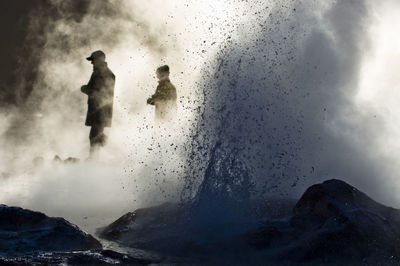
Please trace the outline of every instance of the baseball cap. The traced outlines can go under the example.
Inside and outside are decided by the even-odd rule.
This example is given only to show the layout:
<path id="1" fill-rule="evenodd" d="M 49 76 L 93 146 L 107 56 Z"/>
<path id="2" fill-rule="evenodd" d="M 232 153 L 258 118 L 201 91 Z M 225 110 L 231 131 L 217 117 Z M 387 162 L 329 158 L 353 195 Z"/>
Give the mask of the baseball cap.
<path id="1" fill-rule="evenodd" d="M 99 50 L 98 50 L 94 52 L 91 55 L 85 59 L 89 60 L 87 61 L 92 61 L 96 59 L 101 58 L 104 60 L 105 60 L 105 53 L 103 51 Z"/>

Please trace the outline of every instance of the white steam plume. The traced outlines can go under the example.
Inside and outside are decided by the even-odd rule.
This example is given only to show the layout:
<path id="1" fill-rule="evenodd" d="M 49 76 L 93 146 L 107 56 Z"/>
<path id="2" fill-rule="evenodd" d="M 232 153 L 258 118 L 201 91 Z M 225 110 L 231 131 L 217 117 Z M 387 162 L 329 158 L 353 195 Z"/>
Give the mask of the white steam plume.
<path id="1" fill-rule="evenodd" d="M 38 68 L 39 72 L 34 88 L 23 110 L 21 109 L 5 118 L 2 140 L 4 148 L 2 152 L 2 171 L 11 177 L 2 181 L 1 203 L 16 205 L 41 211 L 53 216 L 62 216 L 91 231 L 97 226 L 104 225 L 129 210 L 169 200 L 176 200 L 180 189 L 180 181 L 185 165 L 185 143 L 195 117 L 193 113 L 199 104 L 197 99 L 200 70 L 226 36 L 225 31 L 234 26 L 229 25 L 230 5 L 220 1 L 190 1 L 177 3 L 156 0 L 148 1 L 88 1 L 87 9 L 81 17 L 71 14 L 72 1 L 52 1 L 52 7 L 59 12 L 58 16 L 42 16 L 48 11 L 40 9 L 34 11 L 31 16 L 30 33 L 45 42 L 43 49 L 34 52 L 41 54 Z M 110 69 L 116 74 L 113 126 L 105 132 L 109 137 L 109 144 L 101 151 L 99 162 L 84 162 L 89 150 L 88 134 L 90 129 L 84 126 L 86 111 L 86 96 L 80 92 L 80 86 L 87 83 L 93 67 L 85 59 L 91 52 L 98 49 L 104 50 Z M 146 100 L 154 91 L 157 84 L 155 69 L 162 64 L 169 64 L 171 71 L 171 79 L 178 91 L 178 116 L 174 124 L 160 125 L 154 123 L 154 109 L 146 104 Z M 51 160 L 56 154 L 63 158 L 71 156 L 80 158 L 82 162 L 76 165 L 55 165 Z M 44 166 L 35 168 L 32 160 L 38 157 L 44 157 Z M 38 20 L 47 20 L 45 29 L 38 29 Z M 45 31 L 43 36 L 36 36 L 40 30 Z M 10 134 L 11 130 L 19 134 Z"/>
<path id="2" fill-rule="evenodd" d="M 71 11 L 74 1 L 51 1 L 52 11 L 59 15 L 46 15 L 49 11 L 39 9 L 32 13 L 29 42 L 34 42 L 38 38 L 46 44 L 42 49 L 31 51 L 39 56 L 38 73 L 34 88 L 23 108 L 13 109 L 2 115 L 0 171 L 5 173 L 1 183 L 1 202 L 42 211 L 53 216 L 62 216 L 90 231 L 113 220 L 124 212 L 163 201 L 177 199 L 185 171 L 187 137 L 195 136 L 214 141 L 215 131 L 221 127 L 219 118 L 228 110 L 238 111 L 233 123 L 223 126 L 224 135 L 248 138 L 238 144 L 250 149 L 241 155 L 255 166 L 261 161 L 267 168 L 257 170 L 255 176 L 267 181 L 269 193 L 288 187 L 298 194 L 308 185 L 322 178 L 342 177 L 381 200 L 395 204 L 399 201 L 394 195 L 399 189 L 394 165 L 399 165 L 393 152 L 383 149 L 389 144 L 382 139 L 389 135 L 392 141 L 398 136 L 395 129 L 386 126 L 388 121 L 383 115 L 385 98 L 373 108 L 356 100 L 365 99 L 369 75 L 359 84 L 359 76 L 369 72 L 364 67 L 365 53 L 379 46 L 370 34 L 371 27 L 387 17 L 384 9 L 378 9 L 372 1 L 328 1 L 250 1 L 128 1 L 121 1 L 83 1 L 88 4 L 83 14 Z M 84 58 L 97 48 L 106 52 L 108 65 L 117 77 L 113 127 L 107 130 L 110 144 L 102 151 L 99 161 L 67 166 L 51 163 L 53 156 L 86 158 L 88 154 L 88 128 L 84 126 L 86 99 L 78 88 L 89 80 L 91 66 Z M 177 123 L 166 127 L 153 124 L 153 109 L 145 104 L 146 98 L 153 93 L 157 82 L 154 76 L 155 68 L 163 64 L 171 65 L 171 82 L 176 85 L 180 102 Z M 289 140 L 294 156 L 278 158 L 280 150 L 270 148 Z M 231 101 L 231 77 L 235 77 L 237 96 L 246 96 L 242 102 Z M 270 108 L 275 114 L 265 113 L 264 121 L 250 119 L 261 115 L 254 104 Z M 32 161 L 38 155 L 46 160 L 42 167 L 34 168 Z M 203 135 L 192 131 L 193 122 L 206 129 Z M 196 114 L 204 99 L 206 115 L 199 118 Z M 395 2 L 387 0 L 388 7 L 398 6 Z M 192 177 L 201 181 L 201 171 Z M 283 168 L 270 170 L 271 163 Z M 45 28 L 38 28 L 43 20 L 47 20 Z M 297 188 L 290 188 L 299 176 Z M 226 103 L 227 109 L 216 108 Z M 298 128 L 303 133 L 296 135 Z M 285 159 L 292 159 L 289 165 Z"/>

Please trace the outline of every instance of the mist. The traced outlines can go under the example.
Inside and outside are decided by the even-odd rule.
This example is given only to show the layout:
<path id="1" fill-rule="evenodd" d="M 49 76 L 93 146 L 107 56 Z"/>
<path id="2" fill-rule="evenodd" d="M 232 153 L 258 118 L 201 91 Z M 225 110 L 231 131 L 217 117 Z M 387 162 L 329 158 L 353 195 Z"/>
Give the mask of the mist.
<path id="1" fill-rule="evenodd" d="M 50 215 L 65 217 L 91 231 L 97 226 L 106 224 L 127 211 L 167 201 L 177 200 L 180 189 L 180 173 L 184 168 L 185 138 L 192 122 L 197 90 L 195 84 L 204 54 L 199 47 L 205 43 L 200 39 L 203 29 L 191 29 L 192 24 L 184 23 L 186 16 L 194 16 L 205 4 L 193 4 L 195 11 L 186 8 L 184 4 L 166 4 L 161 1 L 154 1 L 139 5 L 137 1 L 81 1 L 81 6 L 71 1 L 50 1 L 33 8 L 29 17 L 27 44 L 35 54 L 35 60 L 27 61 L 21 58 L 20 76 L 24 78 L 26 67 L 35 68 L 36 73 L 30 93 L 16 105 L 11 106 L 2 114 L 1 157 L 1 171 L 5 177 L 2 186 L 2 202 L 45 212 Z M 93 67 L 85 59 L 92 51 L 102 49 L 106 54 L 106 61 L 116 76 L 113 125 L 107 132 L 109 142 L 99 155 L 98 162 L 86 162 L 89 150 L 89 128 L 84 126 L 88 99 L 80 91 L 80 86 L 88 82 Z M 155 72 L 157 67 L 164 64 L 171 65 L 171 80 L 178 89 L 179 105 L 177 119 L 173 124 L 154 124 L 154 109 L 146 104 L 146 100 L 155 90 L 157 83 Z M 70 157 L 80 158 L 81 163 L 76 165 L 58 164 L 52 160 L 57 155 L 63 159 Z M 179 10 L 185 10 L 178 18 L 173 15 Z M 15 86 L 25 87 L 25 80 Z M 184 47 L 191 40 L 193 45 Z M 155 8 L 162 5 L 164 9 Z M 55 15 L 47 15 L 56 11 Z"/>
<path id="2" fill-rule="evenodd" d="M 2 114 L 2 120 L 0 163 L 2 176 L 1 199 L 3 203 L 41 211 L 51 216 L 61 216 L 93 233 L 98 226 L 104 226 L 128 211 L 169 201 L 177 201 L 180 197 L 186 165 L 187 143 L 200 104 L 198 100 L 200 71 L 208 60 L 219 48 L 225 37 L 222 33 L 231 26 L 221 28 L 213 25 L 220 20 L 220 26 L 227 25 L 225 8 L 230 5 L 219 2 L 185 3 L 166 3 L 162 1 L 150 1 L 144 4 L 138 1 L 47 1 L 38 3 L 28 14 L 25 48 L 29 52 L 19 54 L 15 88 L 26 92 L 23 96 L 9 88 L 6 92 L 17 100 L 3 99 L 7 106 Z M 106 130 L 109 141 L 95 162 L 86 160 L 89 155 L 89 128 L 84 126 L 87 107 L 87 97 L 80 92 L 80 87 L 88 82 L 93 67 L 84 59 L 97 49 L 105 51 L 107 64 L 116 76 L 113 123 L 112 127 Z M 146 105 L 146 100 L 155 90 L 157 83 L 155 72 L 157 67 L 164 64 L 170 65 L 172 82 L 178 89 L 178 109 L 176 121 L 170 124 L 158 124 L 154 122 L 154 108 Z M 53 159 L 56 155 L 64 159 L 71 157 L 81 159 L 79 164 L 56 163 Z"/>
<path id="3" fill-rule="evenodd" d="M 314 1 L 286 1 L 275 6 L 259 3 L 247 4 L 246 9 L 248 21 L 237 28 L 236 35 L 229 39 L 204 74 L 208 78 L 204 82 L 204 104 L 197 130 L 199 136 L 193 144 L 198 153 L 192 164 L 198 167 L 187 176 L 194 176 L 194 172 L 203 171 L 209 167 L 210 150 L 217 145 L 223 149 L 226 155 L 235 154 L 250 170 L 258 197 L 287 198 L 298 198 L 309 185 L 331 178 L 342 179 L 354 185 L 380 201 L 390 205 L 398 206 L 397 153 L 388 152 L 387 136 L 399 136 L 389 127 L 393 127 L 385 112 L 368 102 L 360 102 L 359 97 L 364 91 L 363 84 L 368 83 L 368 77 L 362 80 L 364 64 L 377 45 L 374 33 L 370 29 L 385 18 L 387 10 L 398 5 L 390 0 L 383 7 L 370 1 L 333 1 L 321 3 Z M 197 178 L 189 179 L 189 195 L 204 185 Z M 381 84 L 375 84 L 374 92 L 378 95 Z"/>
<path id="4" fill-rule="evenodd" d="M 399 5 L 392 1 L 387 1 L 384 9 L 371 1 L 333 1 L 321 3 L 317 1 L 185 1 L 174 3 L 160 0 L 146 1 L 47 1 L 32 8 L 29 13 L 23 52 L 18 55 L 17 81 L 1 95 L 13 95 L 2 98 L 0 141 L 1 203 L 42 211 L 51 216 L 61 216 L 91 232 L 97 227 L 105 225 L 128 211 L 169 201 L 179 201 L 183 187 L 193 196 L 202 182 L 212 149 L 218 141 L 226 153 L 234 154 L 247 167 L 261 197 L 297 197 L 309 185 L 330 178 L 342 178 L 384 203 L 399 206 L 396 155 L 385 149 L 387 136 L 396 136 L 380 106 L 359 100 L 368 80 L 364 78 L 366 57 L 377 48 L 372 29 L 390 8 Z M 87 104 L 85 95 L 80 92 L 80 86 L 88 82 L 93 67 L 84 59 L 97 49 L 105 51 L 107 64 L 116 76 L 113 124 L 106 132 L 110 140 L 95 162 L 86 161 L 89 149 L 89 128 L 84 126 Z M 178 92 L 178 118 L 173 124 L 158 124 L 154 122 L 154 111 L 145 101 L 154 91 L 157 84 L 155 69 L 164 63 L 171 67 L 171 80 Z M 54 155 L 80 158 L 80 164 L 65 165 L 53 162 Z M 43 164 L 35 164 L 35 158 L 43 158 Z"/>

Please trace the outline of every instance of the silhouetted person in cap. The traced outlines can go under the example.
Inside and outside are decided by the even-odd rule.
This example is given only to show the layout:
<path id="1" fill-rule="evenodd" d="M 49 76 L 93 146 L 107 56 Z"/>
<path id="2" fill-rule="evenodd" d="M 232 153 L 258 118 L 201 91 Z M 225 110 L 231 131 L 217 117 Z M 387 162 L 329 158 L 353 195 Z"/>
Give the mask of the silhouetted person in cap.
<path id="1" fill-rule="evenodd" d="M 156 75 L 159 80 L 159 83 L 154 94 L 147 100 L 147 104 L 155 105 L 155 112 L 156 120 L 160 121 L 165 121 L 172 120 L 176 111 L 176 105 L 177 95 L 175 86 L 170 82 L 169 75 L 170 74 L 168 65 L 165 65 L 158 68 L 156 72 Z"/>
<path id="2" fill-rule="evenodd" d="M 100 50 L 92 53 L 91 56 L 86 58 L 89 61 L 93 64 L 93 72 L 87 85 L 81 87 L 82 92 L 88 95 L 88 108 L 85 125 L 91 127 L 89 136 L 90 142 L 90 155 L 92 156 L 95 151 L 106 144 L 107 138 L 104 132 L 104 127 L 111 127 L 113 108 L 113 104 L 115 80 L 115 76 L 108 67 L 105 61 L 105 54 Z"/>

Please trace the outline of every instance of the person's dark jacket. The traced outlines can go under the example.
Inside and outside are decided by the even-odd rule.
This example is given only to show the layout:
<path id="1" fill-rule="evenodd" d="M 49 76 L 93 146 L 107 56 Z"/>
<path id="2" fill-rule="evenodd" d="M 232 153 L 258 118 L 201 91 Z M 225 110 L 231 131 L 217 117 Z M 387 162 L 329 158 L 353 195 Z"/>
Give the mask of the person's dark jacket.
<path id="1" fill-rule="evenodd" d="M 155 113 L 157 119 L 172 119 L 176 110 L 176 106 L 177 94 L 175 86 L 171 83 L 169 79 L 160 80 L 155 93 L 147 100 L 148 104 L 155 105 Z"/>
<path id="2" fill-rule="evenodd" d="M 114 89 L 115 83 L 115 76 L 112 72 L 107 66 L 107 63 L 104 62 L 104 64 L 98 67 L 95 67 L 92 74 L 90 79 L 87 85 L 81 87 L 81 91 L 88 95 L 88 110 L 85 125 L 88 126 L 98 126 L 111 127 L 113 108 Z"/>
<path id="3" fill-rule="evenodd" d="M 176 102 L 177 96 L 176 90 L 175 86 L 171 83 L 169 79 L 165 79 L 160 81 L 159 82 L 155 94 L 153 94 L 149 100 L 149 104 L 156 105 L 161 102 L 167 102 L 171 101 L 172 102 Z"/>

